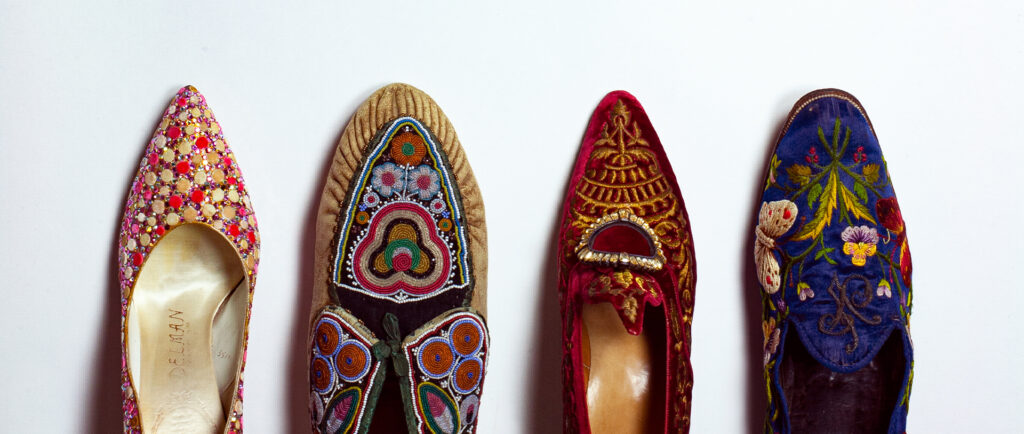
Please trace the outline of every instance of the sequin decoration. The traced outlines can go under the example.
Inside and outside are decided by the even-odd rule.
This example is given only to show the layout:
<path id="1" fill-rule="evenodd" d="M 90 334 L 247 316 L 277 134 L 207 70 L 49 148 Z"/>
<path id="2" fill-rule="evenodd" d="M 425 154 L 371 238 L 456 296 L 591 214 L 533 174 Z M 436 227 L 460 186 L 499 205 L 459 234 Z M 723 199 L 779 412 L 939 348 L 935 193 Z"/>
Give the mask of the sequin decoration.
<path id="1" fill-rule="evenodd" d="M 414 118 L 402 117 L 384 126 L 370 145 L 366 161 L 354 178 L 342 211 L 333 277 L 339 291 L 349 290 L 398 303 L 427 299 L 454 289 L 470 288 L 471 284 L 470 270 L 461 201 L 447 162 L 440 152 L 436 140 L 425 126 Z"/>
<path id="2" fill-rule="evenodd" d="M 416 391 L 414 402 L 420 431 L 455 433 L 475 431 L 475 421 L 489 349 L 486 328 L 481 317 L 471 312 L 456 310 L 444 315 L 430 327 L 422 330 L 404 341 L 403 348 L 408 359 L 410 390 Z"/>
<path id="3" fill-rule="evenodd" d="M 310 378 L 311 396 L 310 400 L 312 423 L 315 432 L 330 433 L 346 433 L 358 431 L 366 404 L 363 400 L 382 382 L 377 373 L 382 373 L 380 361 L 375 360 L 370 349 L 378 340 L 345 310 L 326 308 L 319 316 L 313 328 Z"/>
<path id="4" fill-rule="evenodd" d="M 129 193 L 120 232 L 118 263 L 121 293 L 122 321 L 122 388 L 125 432 L 134 433 L 142 432 L 134 386 L 128 374 L 126 318 L 136 279 L 148 256 L 168 232 L 183 224 L 202 224 L 222 233 L 237 251 L 248 277 L 250 302 L 257 274 L 260 238 L 249 195 L 234 157 L 204 97 L 192 85 L 181 89 L 166 110 L 153 136 L 147 145 Z M 228 409 L 227 430 L 231 433 L 242 432 L 242 398 L 243 382 L 240 376 L 234 404 Z M 242 369 L 245 365 L 245 344 L 243 344 Z M 242 341 L 247 343 L 247 329 Z M 227 184 L 225 176 L 234 181 Z"/>

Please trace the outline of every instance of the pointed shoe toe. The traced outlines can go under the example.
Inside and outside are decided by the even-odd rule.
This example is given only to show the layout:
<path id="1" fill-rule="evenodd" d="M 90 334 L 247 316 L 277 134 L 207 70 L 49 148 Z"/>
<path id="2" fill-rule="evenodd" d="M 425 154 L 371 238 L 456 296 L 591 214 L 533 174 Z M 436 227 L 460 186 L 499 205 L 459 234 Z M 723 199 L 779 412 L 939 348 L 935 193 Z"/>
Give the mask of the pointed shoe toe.
<path id="1" fill-rule="evenodd" d="M 754 259 L 763 302 L 764 368 L 768 399 L 765 432 L 903 433 L 906 424 L 913 363 L 913 347 L 909 331 L 911 300 L 911 261 L 905 226 L 886 163 L 872 125 L 860 103 L 851 94 L 835 89 L 824 89 L 807 94 L 796 103 L 780 134 L 769 165 L 754 232 Z"/>
<path id="2" fill-rule="evenodd" d="M 563 322 L 563 376 L 565 431 L 575 433 L 687 432 L 689 427 L 692 374 L 690 363 L 690 324 L 693 312 L 696 271 L 690 227 L 683 200 L 665 152 L 643 108 L 631 94 L 618 90 L 607 95 L 594 112 L 586 132 L 565 197 L 558 251 L 560 296 Z"/>
<path id="3" fill-rule="evenodd" d="M 181 89 L 170 103 L 146 148 L 138 171 L 131 185 L 120 231 L 119 261 L 122 313 L 122 386 L 125 433 L 180 432 L 207 433 L 242 432 L 242 383 L 249 316 L 259 254 L 259 234 L 247 191 L 236 161 L 203 95 L 190 86 Z"/>

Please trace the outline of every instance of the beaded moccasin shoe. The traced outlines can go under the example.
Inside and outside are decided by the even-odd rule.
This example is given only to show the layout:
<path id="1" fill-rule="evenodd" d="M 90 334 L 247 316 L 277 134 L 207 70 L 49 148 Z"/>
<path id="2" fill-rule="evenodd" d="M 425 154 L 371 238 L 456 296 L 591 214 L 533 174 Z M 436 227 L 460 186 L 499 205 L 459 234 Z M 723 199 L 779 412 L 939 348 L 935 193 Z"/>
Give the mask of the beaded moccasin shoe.
<path id="1" fill-rule="evenodd" d="M 181 89 L 171 103 L 148 145 L 130 190 L 120 232 L 119 259 L 122 311 L 122 383 L 125 432 L 176 432 L 207 433 L 242 432 L 242 384 L 249 313 L 258 260 L 259 235 L 249 199 L 239 168 L 204 97 L 192 86 Z"/>
<path id="2" fill-rule="evenodd" d="M 642 107 L 632 95 L 619 90 L 605 96 L 591 118 L 572 174 L 563 210 L 559 248 L 559 279 L 563 321 L 563 367 L 565 432 L 590 433 L 687 432 L 689 427 L 692 374 L 690 363 L 690 331 L 696 275 L 692 241 L 686 210 L 673 173 L 660 142 Z"/>
<path id="3" fill-rule="evenodd" d="M 364 433 L 372 427 L 373 432 L 474 433 L 489 350 L 489 338 L 484 318 L 486 279 L 486 231 L 480 191 L 452 125 L 430 97 L 409 85 L 393 84 L 378 90 L 359 108 L 342 134 L 322 195 L 317 222 L 310 355 L 310 409 L 315 433 Z"/>
<path id="4" fill-rule="evenodd" d="M 828 89 L 812 92 L 797 102 L 780 134 L 770 164 L 755 231 L 754 255 L 757 275 L 762 287 L 765 377 L 769 401 L 765 432 L 904 433 L 914 357 L 909 332 L 911 293 L 911 261 L 905 228 L 886 164 L 869 119 L 858 101 L 843 91 Z"/>

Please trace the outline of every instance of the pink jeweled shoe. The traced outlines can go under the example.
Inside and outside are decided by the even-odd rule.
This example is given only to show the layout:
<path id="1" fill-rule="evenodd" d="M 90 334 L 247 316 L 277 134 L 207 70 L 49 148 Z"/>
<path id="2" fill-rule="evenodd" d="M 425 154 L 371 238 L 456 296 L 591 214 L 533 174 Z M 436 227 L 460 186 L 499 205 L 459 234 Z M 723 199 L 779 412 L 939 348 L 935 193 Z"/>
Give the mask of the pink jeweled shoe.
<path id="1" fill-rule="evenodd" d="M 204 97 L 191 85 L 177 92 L 148 144 L 138 172 L 131 185 L 120 232 L 119 257 L 122 312 L 122 382 L 124 429 L 126 433 L 150 432 L 231 433 L 242 432 L 242 385 L 249 316 L 259 254 L 259 236 L 248 193 L 236 162 Z"/>

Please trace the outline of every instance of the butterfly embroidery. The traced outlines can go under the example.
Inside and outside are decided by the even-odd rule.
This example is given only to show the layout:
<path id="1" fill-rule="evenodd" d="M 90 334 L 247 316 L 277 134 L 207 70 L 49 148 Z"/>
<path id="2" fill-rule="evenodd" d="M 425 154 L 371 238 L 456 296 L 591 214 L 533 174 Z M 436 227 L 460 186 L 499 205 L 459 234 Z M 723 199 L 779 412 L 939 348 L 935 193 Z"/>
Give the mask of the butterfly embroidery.
<path id="1" fill-rule="evenodd" d="M 798 211 L 796 204 L 788 200 L 775 201 L 763 203 L 759 213 L 758 222 L 755 232 L 754 258 L 759 282 L 767 293 L 772 294 L 778 291 L 780 284 L 780 267 L 772 251 L 775 246 L 775 240 L 787 232 L 794 224 Z"/>

